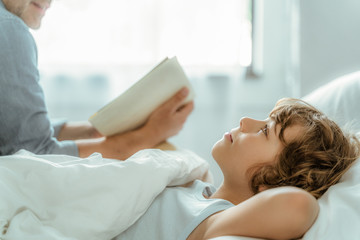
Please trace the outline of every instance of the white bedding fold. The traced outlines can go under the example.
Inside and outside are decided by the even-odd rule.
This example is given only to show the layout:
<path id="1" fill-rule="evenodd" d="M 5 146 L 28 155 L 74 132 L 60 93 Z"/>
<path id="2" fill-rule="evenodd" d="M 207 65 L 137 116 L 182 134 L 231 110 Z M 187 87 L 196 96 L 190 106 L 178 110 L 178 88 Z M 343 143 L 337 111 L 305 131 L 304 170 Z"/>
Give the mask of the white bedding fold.
<path id="1" fill-rule="evenodd" d="M 89 239 L 111 239 L 127 228 L 143 214 L 156 196 L 168 185 L 179 185 L 203 176 L 208 171 L 208 164 L 199 157 L 191 152 L 182 150 L 171 152 L 165 152 L 158 150 L 145 150 L 139 152 L 124 162 L 104 159 L 100 154 L 95 154 L 85 159 L 60 155 L 33 155 L 23 151 L 11 156 L 0 157 L 0 233 L 1 239 L 21 240 L 28 239 L 46 240 L 57 239 Z"/>

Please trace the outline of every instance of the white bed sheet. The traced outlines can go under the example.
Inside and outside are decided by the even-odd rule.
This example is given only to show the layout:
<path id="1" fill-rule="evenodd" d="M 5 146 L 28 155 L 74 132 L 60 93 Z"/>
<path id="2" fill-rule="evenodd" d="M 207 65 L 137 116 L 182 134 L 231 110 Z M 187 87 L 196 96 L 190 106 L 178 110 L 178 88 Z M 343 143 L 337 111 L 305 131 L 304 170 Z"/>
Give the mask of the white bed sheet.
<path id="1" fill-rule="evenodd" d="M 55 155 L 34 155 L 24 151 L 14 155 L 0 157 L 0 239 L 7 240 L 101 240 L 111 239 L 127 228 L 143 214 L 157 195 L 168 185 L 180 185 L 201 177 L 208 171 L 208 164 L 199 157 L 191 152 L 182 150 L 167 152 L 156 150 L 145 150 L 137 153 L 125 162 L 103 159 L 99 153 L 85 159 L 67 156 Z"/>

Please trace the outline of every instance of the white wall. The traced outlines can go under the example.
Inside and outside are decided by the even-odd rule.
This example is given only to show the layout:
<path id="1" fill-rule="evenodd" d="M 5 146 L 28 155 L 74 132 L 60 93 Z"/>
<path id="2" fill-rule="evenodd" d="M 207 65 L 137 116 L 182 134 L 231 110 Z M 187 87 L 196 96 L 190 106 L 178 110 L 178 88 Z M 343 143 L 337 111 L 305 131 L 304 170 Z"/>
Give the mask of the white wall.
<path id="1" fill-rule="evenodd" d="M 300 62 L 301 92 L 303 95 L 308 93 L 312 90 L 337 77 L 355 71 L 360 70 L 360 16 L 359 12 L 360 8 L 360 1 L 356 0 L 301 0 L 300 5 L 301 33 Z"/>

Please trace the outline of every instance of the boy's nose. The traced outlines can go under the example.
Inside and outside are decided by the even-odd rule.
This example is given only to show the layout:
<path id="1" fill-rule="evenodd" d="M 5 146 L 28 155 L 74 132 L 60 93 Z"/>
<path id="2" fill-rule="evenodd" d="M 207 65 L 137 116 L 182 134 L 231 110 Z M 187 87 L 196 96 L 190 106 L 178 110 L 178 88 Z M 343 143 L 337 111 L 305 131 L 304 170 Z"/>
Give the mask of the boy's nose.
<path id="1" fill-rule="evenodd" d="M 243 132 L 251 132 L 258 131 L 266 124 L 265 121 L 257 120 L 252 118 L 246 117 L 242 117 L 240 121 L 240 130 Z"/>

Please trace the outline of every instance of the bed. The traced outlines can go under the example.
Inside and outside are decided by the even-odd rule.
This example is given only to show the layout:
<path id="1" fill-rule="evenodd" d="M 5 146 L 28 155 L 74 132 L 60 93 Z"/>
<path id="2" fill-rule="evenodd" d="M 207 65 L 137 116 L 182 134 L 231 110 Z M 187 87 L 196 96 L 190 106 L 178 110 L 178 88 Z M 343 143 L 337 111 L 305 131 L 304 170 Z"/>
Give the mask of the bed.
<path id="1" fill-rule="evenodd" d="M 80 158 L 57 155 L 35 155 L 25 151 L 21 151 L 14 155 L 0 157 L 0 240 L 78 240 L 82 239 L 93 240 L 111 239 L 135 222 L 146 210 L 153 200 L 166 186 L 179 185 L 186 183 L 194 179 L 207 177 L 208 163 L 192 152 L 187 150 L 165 151 L 153 151 L 143 150 L 134 155 L 127 161 L 123 162 L 105 159 L 99 154 L 95 154 L 87 158 Z M 359 159 L 343 177 L 340 183 L 332 187 L 319 199 L 320 213 L 315 223 L 303 238 L 304 240 L 359 239 L 360 230 L 357 226 L 360 221 L 360 161 Z M 360 101 L 360 71 L 338 79 L 304 97 L 306 101 L 310 102 L 342 125 L 351 121 L 351 127 L 360 131 L 360 112 L 357 105 Z M 229 236 L 223 236 L 212 240 L 255 240 L 255 238 Z"/>

